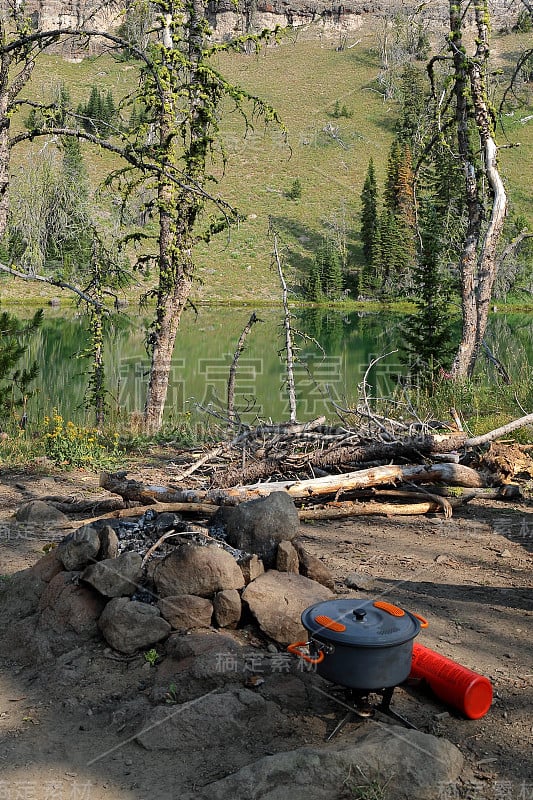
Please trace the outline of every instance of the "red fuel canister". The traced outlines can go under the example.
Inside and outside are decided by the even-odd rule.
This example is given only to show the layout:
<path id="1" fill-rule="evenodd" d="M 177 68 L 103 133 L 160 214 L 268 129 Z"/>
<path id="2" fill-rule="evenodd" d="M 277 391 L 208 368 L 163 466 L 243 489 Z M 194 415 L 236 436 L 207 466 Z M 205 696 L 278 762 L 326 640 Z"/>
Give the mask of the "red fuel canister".
<path id="1" fill-rule="evenodd" d="M 489 679 L 438 653 L 426 647 L 415 642 L 413 646 L 413 653 L 410 677 L 425 680 L 434 692 L 441 700 L 454 706 L 464 713 L 469 719 L 478 719 L 484 716 L 490 708 L 492 701 L 492 686 Z"/>

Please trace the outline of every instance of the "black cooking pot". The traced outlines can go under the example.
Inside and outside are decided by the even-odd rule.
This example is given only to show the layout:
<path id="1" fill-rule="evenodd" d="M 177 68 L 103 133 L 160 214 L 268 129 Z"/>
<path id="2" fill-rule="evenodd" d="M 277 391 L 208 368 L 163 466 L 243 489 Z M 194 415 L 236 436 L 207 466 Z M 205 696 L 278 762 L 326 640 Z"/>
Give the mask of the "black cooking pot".
<path id="1" fill-rule="evenodd" d="M 301 615 L 302 623 L 309 634 L 309 642 L 299 642 L 289 645 L 289 651 L 316 666 L 318 674 L 336 684 L 355 689 L 372 691 L 396 686 L 407 678 L 411 669 L 413 641 L 422 627 L 427 627 L 427 621 L 418 615 L 381 600 L 376 601 L 352 598 L 323 601 L 307 608 Z"/>

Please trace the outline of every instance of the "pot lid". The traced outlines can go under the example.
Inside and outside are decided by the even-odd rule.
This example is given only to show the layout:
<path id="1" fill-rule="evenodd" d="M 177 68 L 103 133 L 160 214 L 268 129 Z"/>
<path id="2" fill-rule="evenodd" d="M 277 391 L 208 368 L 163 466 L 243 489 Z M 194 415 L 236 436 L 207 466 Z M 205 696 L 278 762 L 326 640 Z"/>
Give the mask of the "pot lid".
<path id="1" fill-rule="evenodd" d="M 349 598 L 321 602 L 307 608 L 301 615 L 302 623 L 311 636 L 349 646 L 376 647 L 383 647 L 402 644 L 414 638 L 420 631 L 421 623 L 415 616 L 401 608 L 385 601 Z"/>

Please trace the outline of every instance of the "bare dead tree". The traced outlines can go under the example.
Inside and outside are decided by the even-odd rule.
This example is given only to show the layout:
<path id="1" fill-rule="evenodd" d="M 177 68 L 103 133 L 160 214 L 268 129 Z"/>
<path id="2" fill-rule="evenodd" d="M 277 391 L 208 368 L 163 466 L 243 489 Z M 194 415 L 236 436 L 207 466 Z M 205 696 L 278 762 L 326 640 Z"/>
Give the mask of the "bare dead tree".
<path id="1" fill-rule="evenodd" d="M 238 361 L 243 351 L 246 339 L 255 323 L 262 322 L 253 311 L 239 338 L 232 362 L 230 366 L 227 391 L 227 407 L 229 420 L 235 423 L 236 416 L 234 408 L 235 382 L 236 373 Z"/>
<path id="2" fill-rule="evenodd" d="M 292 315 L 291 315 L 288 303 L 288 290 L 283 271 L 282 262 L 279 250 L 277 233 L 270 220 L 269 231 L 273 238 L 273 260 L 277 268 L 282 290 L 282 299 L 284 311 L 285 353 L 286 359 L 287 385 L 289 398 L 290 416 L 290 423 L 297 422 L 297 409 L 294 376 L 294 352 L 291 322 Z"/>

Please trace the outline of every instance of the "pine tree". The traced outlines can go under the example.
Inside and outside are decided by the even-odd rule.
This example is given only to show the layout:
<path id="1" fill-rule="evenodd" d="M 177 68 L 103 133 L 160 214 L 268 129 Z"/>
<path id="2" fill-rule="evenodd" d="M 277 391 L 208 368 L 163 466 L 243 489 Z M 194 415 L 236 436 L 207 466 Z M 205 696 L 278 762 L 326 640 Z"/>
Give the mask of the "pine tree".
<path id="1" fill-rule="evenodd" d="M 316 255 L 316 262 L 318 271 L 320 275 L 322 290 L 323 294 L 329 299 L 337 299 L 341 296 L 343 287 L 343 279 L 341 263 L 338 251 L 327 239 L 318 249 Z"/>
<path id="2" fill-rule="evenodd" d="M 84 109 L 84 115 L 88 118 L 84 122 L 84 126 L 88 132 L 98 130 L 98 122 L 100 119 L 101 101 L 100 94 L 96 86 L 93 86 L 87 104 Z"/>
<path id="3" fill-rule="evenodd" d="M 117 113 L 116 105 L 111 90 L 108 90 L 105 100 L 104 107 L 105 120 L 109 125 L 113 125 L 115 121 Z"/>
<path id="4" fill-rule="evenodd" d="M 418 154 L 424 129 L 422 122 L 427 113 L 427 107 L 428 99 L 424 79 L 421 71 L 411 63 L 407 63 L 402 71 L 400 88 L 401 100 L 401 107 L 400 116 L 396 125 L 396 130 L 398 141 L 409 146 L 414 153 Z"/>
<path id="5" fill-rule="evenodd" d="M 54 125 L 63 126 L 67 124 L 67 116 L 72 107 L 71 97 L 67 87 L 62 83 L 57 90 L 56 105 L 56 109 L 54 115 Z"/>
<path id="6" fill-rule="evenodd" d="M 83 161 L 79 140 L 73 137 L 63 137 L 61 141 L 62 158 L 60 170 L 54 190 L 54 194 L 50 198 L 47 212 L 47 226 L 48 234 L 45 253 L 45 263 L 47 267 L 69 274 L 74 269 L 79 273 L 83 273 L 89 262 L 91 255 L 92 237 L 89 208 L 89 190 L 88 179 Z"/>
<path id="7" fill-rule="evenodd" d="M 40 327 L 43 317 L 43 312 L 39 309 L 29 322 L 22 322 L 12 315 L 6 312 L 0 313 L 0 413 L 5 418 L 13 413 L 14 408 L 25 405 L 25 399 L 31 394 L 30 389 L 31 383 L 38 374 L 38 367 L 35 361 L 27 370 L 18 366 L 27 350 L 27 337 L 33 334 Z"/>
<path id="8" fill-rule="evenodd" d="M 385 208 L 392 212 L 396 212 L 398 204 L 397 188 L 398 184 L 398 174 L 401 155 L 401 147 L 397 138 L 392 143 L 389 153 L 387 168 L 386 180 L 383 198 Z"/>
<path id="9" fill-rule="evenodd" d="M 405 144 L 402 148 L 398 165 L 396 191 L 396 206 L 397 214 L 402 224 L 408 229 L 414 232 L 416 221 L 414 190 L 414 175 L 412 165 L 411 151 L 409 145 Z"/>
<path id="10" fill-rule="evenodd" d="M 381 237 L 381 225 L 379 215 L 376 220 L 376 224 L 374 229 L 372 243 L 372 254 L 370 263 L 366 265 L 363 271 L 360 290 L 362 294 L 373 294 L 379 286 L 381 282 L 383 259 Z"/>
<path id="11" fill-rule="evenodd" d="M 410 146 L 394 140 L 389 154 L 386 184 L 384 196 L 385 204 L 381 233 L 382 241 L 382 270 L 386 277 L 385 284 L 393 294 L 404 294 L 409 289 L 411 281 L 410 277 L 416 256 L 416 214 L 414 192 L 414 178 Z"/>
<path id="12" fill-rule="evenodd" d="M 410 363 L 410 374 L 426 388 L 431 388 L 441 368 L 447 366 L 451 348 L 451 326 L 448 306 L 451 292 L 451 285 L 441 266 L 443 247 L 441 217 L 432 201 L 425 204 L 421 250 L 415 270 L 415 279 L 417 294 L 415 301 L 418 313 L 409 316 L 407 323 L 402 327 L 405 342 L 402 359 Z"/>
<path id="13" fill-rule="evenodd" d="M 399 231 L 403 242 L 402 257 L 398 267 L 401 275 L 406 275 L 411 271 L 416 259 L 416 214 L 414 190 L 414 175 L 412 165 L 410 145 L 406 144 L 402 147 L 397 176 L 397 208 L 396 215 Z"/>
<path id="14" fill-rule="evenodd" d="M 312 302 L 321 302 L 323 299 L 322 282 L 318 263 L 316 257 L 312 262 L 307 280 L 304 287 L 304 292 L 306 299 Z"/>
<path id="15" fill-rule="evenodd" d="M 377 207 L 378 197 L 378 193 L 376 177 L 373 160 L 371 157 L 369 164 L 361 196 L 362 211 L 361 212 L 361 238 L 363 245 L 363 252 L 366 264 L 370 266 L 373 262 L 373 246 L 376 230 L 378 226 L 378 211 Z"/>
<path id="16" fill-rule="evenodd" d="M 385 208 L 380 218 L 380 254 L 379 267 L 376 272 L 376 287 L 381 295 L 387 295 L 391 293 L 392 281 L 395 274 L 399 256 L 398 252 L 399 236 L 396 218 L 393 212 Z"/>

